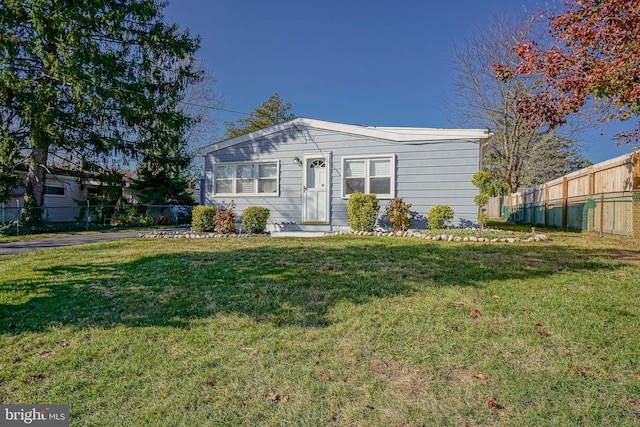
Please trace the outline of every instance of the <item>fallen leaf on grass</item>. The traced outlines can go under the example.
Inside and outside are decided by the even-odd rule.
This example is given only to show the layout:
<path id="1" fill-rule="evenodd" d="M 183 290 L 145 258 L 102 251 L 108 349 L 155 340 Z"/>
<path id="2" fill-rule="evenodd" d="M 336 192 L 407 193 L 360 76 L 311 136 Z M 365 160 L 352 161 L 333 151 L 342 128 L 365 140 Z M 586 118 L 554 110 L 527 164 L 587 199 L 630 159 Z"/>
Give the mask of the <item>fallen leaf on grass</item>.
<path id="1" fill-rule="evenodd" d="M 473 319 L 477 318 L 477 316 L 481 314 L 481 310 L 477 308 L 476 308 L 472 310 L 471 309 L 470 317 Z"/>
<path id="2" fill-rule="evenodd" d="M 209 387 L 213 387 L 215 384 L 216 383 L 212 380 L 209 380 L 207 384 L 208 384 Z"/>
<path id="3" fill-rule="evenodd" d="M 523 309 L 522 312 L 524 314 L 529 314 L 529 310 L 527 309 Z"/>
<path id="4" fill-rule="evenodd" d="M 545 326 L 541 323 L 536 323 L 535 326 L 538 327 L 542 327 Z"/>
<path id="5" fill-rule="evenodd" d="M 636 373 L 634 374 L 639 380 L 640 378 L 640 373 Z"/>
<path id="6" fill-rule="evenodd" d="M 271 392 L 265 395 L 265 399 L 271 401 L 275 402 L 279 400 L 280 398 L 280 397 L 277 393 L 273 392 Z"/>
<path id="7" fill-rule="evenodd" d="M 321 376 L 322 380 L 323 380 L 327 381 L 331 379 L 331 376 L 325 373 L 324 372 Z"/>
<path id="8" fill-rule="evenodd" d="M 572 369 L 573 370 L 581 377 L 585 376 L 594 376 L 594 374 L 593 372 L 588 370 L 585 368 L 581 369 L 581 370 L 576 367 L 577 366 L 573 366 Z"/>
<path id="9" fill-rule="evenodd" d="M 282 397 L 282 401 L 286 403 L 290 401 L 290 397 L 286 394 L 283 394 Z"/>
<path id="10" fill-rule="evenodd" d="M 32 380 L 36 381 L 40 381 L 44 379 L 44 375 L 43 373 L 39 373 L 31 376 Z"/>
<path id="11" fill-rule="evenodd" d="M 607 357 L 601 357 L 601 360 L 604 361 L 608 361 L 611 360 Z"/>
<path id="12" fill-rule="evenodd" d="M 51 355 L 51 351 L 42 351 L 42 352 L 38 354 L 43 357 L 47 357 Z"/>
<path id="13" fill-rule="evenodd" d="M 259 293 L 258 295 L 257 293 L 254 297 L 254 299 L 259 299 L 260 297 Z"/>
<path id="14" fill-rule="evenodd" d="M 640 411 L 640 402 L 636 400 L 631 400 L 631 402 L 635 408 L 635 409 Z"/>
<path id="15" fill-rule="evenodd" d="M 549 335 L 549 333 L 548 332 L 539 330 L 540 331 L 537 331 L 538 334 L 543 337 L 548 337 Z"/>
<path id="16" fill-rule="evenodd" d="M 564 351 L 565 354 L 569 355 L 571 354 L 570 350 L 569 350 L 565 348 Z"/>
<path id="17" fill-rule="evenodd" d="M 478 379 L 483 385 L 487 384 L 487 378 L 485 375 L 481 374 L 476 374 L 472 377 Z"/>
<path id="18" fill-rule="evenodd" d="M 69 347 L 70 345 L 71 344 L 67 341 L 66 341 L 62 343 L 61 346 L 63 348 Z"/>
<path id="19" fill-rule="evenodd" d="M 491 409 L 504 409 L 504 407 L 493 399 L 486 399 L 486 402 Z"/>
<path id="20" fill-rule="evenodd" d="M 366 405 L 366 408 L 371 410 L 375 410 L 376 409 L 375 407 L 370 405 Z"/>

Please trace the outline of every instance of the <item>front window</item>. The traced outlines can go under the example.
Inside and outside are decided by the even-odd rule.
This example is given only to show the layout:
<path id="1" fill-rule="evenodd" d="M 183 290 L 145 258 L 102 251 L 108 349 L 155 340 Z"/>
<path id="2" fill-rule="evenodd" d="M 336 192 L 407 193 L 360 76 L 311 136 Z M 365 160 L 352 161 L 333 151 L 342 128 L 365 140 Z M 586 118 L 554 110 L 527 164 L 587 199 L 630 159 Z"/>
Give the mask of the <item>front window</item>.
<path id="1" fill-rule="evenodd" d="M 394 156 L 381 156 L 383 157 L 360 158 L 343 158 L 343 196 L 347 197 L 351 194 L 356 193 L 375 194 L 381 198 L 393 198 L 395 160 Z"/>
<path id="2" fill-rule="evenodd" d="M 258 193 L 277 193 L 277 163 L 272 163 L 270 164 L 258 164 Z"/>
<path id="3" fill-rule="evenodd" d="M 238 195 L 242 196 L 263 195 L 277 195 L 278 185 L 278 162 L 271 162 L 269 163 L 220 164 L 214 165 L 214 194 L 225 195 Z"/>
<path id="4" fill-rule="evenodd" d="M 226 194 L 233 193 L 233 184 L 235 172 L 234 166 L 216 166 L 215 171 L 215 193 L 219 193 Z"/>
<path id="5" fill-rule="evenodd" d="M 366 187 L 365 183 L 366 179 L 365 175 L 366 166 L 365 168 L 366 160 L 345 160 L 345 195 L 359 192 L 360 193 L 366 193 Z"/>

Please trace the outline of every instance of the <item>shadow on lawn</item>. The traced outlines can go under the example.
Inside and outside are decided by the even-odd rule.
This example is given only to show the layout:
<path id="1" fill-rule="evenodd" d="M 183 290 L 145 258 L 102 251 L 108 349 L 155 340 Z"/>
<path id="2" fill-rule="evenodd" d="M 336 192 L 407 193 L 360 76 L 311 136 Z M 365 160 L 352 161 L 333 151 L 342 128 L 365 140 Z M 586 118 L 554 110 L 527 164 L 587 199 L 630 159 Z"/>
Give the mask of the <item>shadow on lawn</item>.
<path id="1" fill-rule="evenodd" d="M 407 239 L 333 239 L 289 241 L 269 239 L 239 239 L 228 245 L 213 244 L 194 247 L 194 251 L 172 252 L 120 263 L 107 264 L 89 261 L 86 265 L 72 265 L 73 260 L 61 259 L 55 267 L 38 270 L 42 278 L 37 281 L 0 280 L 0 292 L 5 293 L 5 301 L 21 300 L 26 302 L 0 305 L 0 333 L 18 333 L 68 325 L 85 328 L 110 328 L 118 325 L 187 327 L 192 321 L 222 314 L 237 314 L 258 322 L 307 327 L 321 327 L 328 324 L 328 310 L 340 302 L 360 304 L 379 298 L 411 295 L 427 288 L 454 286 L 482 287 L 485 281 L 542 278 L 564 271 L 583 271 L 616 268 L 617 264 L 589 256 L 588 252 L 573 248 L 535 244 L 528 245 L 434 244 Z"/>

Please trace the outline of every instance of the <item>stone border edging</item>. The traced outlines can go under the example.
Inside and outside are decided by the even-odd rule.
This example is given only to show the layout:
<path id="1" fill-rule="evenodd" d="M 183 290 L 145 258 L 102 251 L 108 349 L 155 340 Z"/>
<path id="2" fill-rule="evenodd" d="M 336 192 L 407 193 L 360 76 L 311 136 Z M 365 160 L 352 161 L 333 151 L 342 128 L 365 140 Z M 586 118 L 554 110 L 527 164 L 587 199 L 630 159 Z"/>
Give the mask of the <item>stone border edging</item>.
<path id="1" fill-rule="evenodd" d="M 473 242 L 496 243 L 537 242 L 550 240 L 546 234 L 535 234 L 525 239 L 518 237 L 506 237 L 494 238 L 470 236 L 457 236 L 450 234 L 438 234 L 432 235 L 428 233 L 411 230 L 407 231 L 389 232 L 378 231 L 374 232 L 354 231 L 338 231 L 325 233 L 326 236 L 338 235 L 371 236 L 386 237 L 410 237 L 436 241 Z M 183 231 L 162 231 L 154 230 L 150 232 L 142 232 L 137 235 L 138 238 L 240 238 L 263 237 L 269 237 L 271 233 L 226 233 Z"/>
<path id="2" fill-rule="evenodd" d="M 420 238 L 425 240 L 444 241 L 467 242 L 496 242 L 507 243 L 524 242 L 526 243 L 544 241 L 550 240 L 548 236 L 543 234 L 534 234 L 526 239 L 522 239 L 519 237 L 507 237 L 493 238 L 470 236 L 457 236 L 449 234 L 438 234 L 432 235 L 426 232 L 410 230 L 406 231 L 390 232 L 378 231 L 374 232 L 354 231 L 345 231 L 335 232 L 332 234 L 348 234 L 360 236 L 400 237 L 411 237 Z"/>

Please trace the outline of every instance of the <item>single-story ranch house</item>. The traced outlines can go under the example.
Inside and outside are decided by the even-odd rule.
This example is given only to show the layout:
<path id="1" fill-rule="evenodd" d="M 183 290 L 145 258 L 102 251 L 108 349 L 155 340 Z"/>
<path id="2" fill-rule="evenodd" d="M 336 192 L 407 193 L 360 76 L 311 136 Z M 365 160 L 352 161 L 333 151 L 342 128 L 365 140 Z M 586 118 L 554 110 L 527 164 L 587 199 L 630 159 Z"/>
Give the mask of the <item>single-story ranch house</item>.
<path id="1" fill-rule="evenodd" d="M 44 190 L 43 217 L 49 221 L 56 222 L 75 222 L 81 213 L 83 205 L 82 201 L 97 195 L 102 184 L 100 180 L 86 173 L 81 181 L 76 173 L 55 167 L 49 167 L 45 177 Z M 5 209 L 9 212 L 5 218 L 0 219 L 0 223 L 14 220 L 20 207 L 24 207 L 24 198 L 25 188 L 23 183 L 26 178 L 27 172 L 26 167 L 20 167 L 15 170 L 22 184 L 14 189 L 11 199 L 5 204 L 0 204 L 0 209 Z M 128 180 L 123 187 L 123 199 L 130 203 L 136 202 L 137 198 L 127 185 Z"/>
<path id="2" fill-rule="evenodd" d="M 442 204 L 450 205 L 455 213 L 455 225 L 476 224 L 477 208 L 472 200 L 479 190 L 471 184 L 472 175 L 479 170 L 481 148 L 490 135 L 489 130 L 388 127 L 372 127 L 323 121 L 305 118 L 297 118 L 287 122 L 206 146 L 199 151 L 205 157 L 205 174 L 201 187 L 201 204 L 228 207 L 233 200 L 238 213 L 250 206 L 262 206 L 270 209 L 269 230 L 274 231 L 335 231 L 348 228 L 347 204 L 350 194 L 357 192 L 377 194 L 381 207 L 380 218 L 390 198 L 399 197 L 411 205 L 417 219 L 411 227 L 424 227 L 426 214 L 431 207 Z"/>

